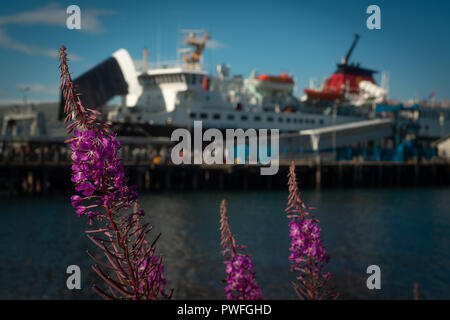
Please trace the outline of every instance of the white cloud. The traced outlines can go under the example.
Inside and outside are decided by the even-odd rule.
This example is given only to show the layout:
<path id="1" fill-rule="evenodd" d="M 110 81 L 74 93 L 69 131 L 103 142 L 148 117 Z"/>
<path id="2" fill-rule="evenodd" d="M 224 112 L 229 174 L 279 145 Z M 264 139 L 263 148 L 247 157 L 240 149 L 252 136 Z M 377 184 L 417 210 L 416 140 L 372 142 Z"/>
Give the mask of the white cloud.
<path id="1" fill-rule="evenodd" d="M 43 7 L 29 11 L 22 12 L 8 16 L 0 17 L 0 25 L 10 24 L 25 25 L 44 25 L 66 27 L 66 20 L 68 16 L 64 7 L 57 3 L 51 3 Z M 116 14 L 116 12 L 111 10 L 89 9 L 80 8 L 81 10 L 81 27 L 80 31 L 90 33 L 103 33 L 105 30 L 98 17 L 102 15 L 109 15 Z"/>
<path id="2" fill-rule="evenodd" d="M 213 50 L 217 50 L 219 49 L 226 48 L 227 46 L 227 45 L 223 43 L 213 39 L 212 40 L 208 40 L 206 44 L 206 47 Z"/>
<path id="3" fill-rule="evenodd" d="M 6 48 L 25 53 L 29 55 L 42 55 L 54 58 L 56 58 L 58 54 L 58 50 L 50 49 L 40 48 L 33 45 L 26 44 L 15 40 L 11 38 L 0 28 L 0 45 Z M 80 57 L 76 57 L 76 59 Z"/>
<path id="4" fill-rule="evenodd" d="M 51 3 L 43 7 L 34 10 L 22 12 L 7 16 L 0 16 L 0 26 L 4 26 L 0 31 L 0 46 L 25 53 L 29 55 L 44 55 L 52 58 L 56 58 L 58 54 L 57 49 L 42 48 L 29 44 L 23 43 L 8 36 L 4 30 L 6 25 L 20 25 L 31 26 L 42 25 L 62 27 L 66 28 L 66 20 L 68 16 L 65 9 L 59 4 L 55 3 Z M 105 30 L 98 17 L 102 15 L 107 15 L 116 14 L 116 12 L 110 10 L 88 9 L 81 8 L 81 32 L 96 34 L 104 32 Z M 79 56 L 73 54 L 69 57 L 72 61 L 79 60 Z"/>
<path id="5" fill-rule="evenodd" d="M 89 9 L 81 9 L 81 31 L 92 33 L 96 33 L 96 34 L 105 32 L 104 26 L 101 23 L 98 17 L 102 15 L 114 15 L 118 13 L 111 10 Z"/>

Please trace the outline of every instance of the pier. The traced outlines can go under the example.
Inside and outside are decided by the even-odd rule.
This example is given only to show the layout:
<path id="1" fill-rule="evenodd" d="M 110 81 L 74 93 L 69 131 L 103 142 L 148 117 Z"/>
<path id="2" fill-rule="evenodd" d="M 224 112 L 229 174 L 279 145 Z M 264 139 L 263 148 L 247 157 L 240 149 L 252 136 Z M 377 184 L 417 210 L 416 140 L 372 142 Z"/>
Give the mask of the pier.
<path id="1" fill-rule="evenodd" d="M 174 165 L 170 163 L 170 141 L 163 139 L 122 138 L 122 158 L 129 174 L 131 184 L 136 184 L 141 191 L 187 191 L 210 190 L 285 190 L 288 170 L 290 160 L 280 158 L 278 174 L 271 176 L 261 176 L 259 165 L 240 164 L 232 165 Z M 333 188 L 378 187 L 433 186 L 450 186 L 450 162 L 436 158 L 429 161 L 365 161 L 360 158 L 348 161 L 335 161 L 324 156 L 317 161 L 317 157 L 299 159 L 295 161 L 299 183 L 302 188 Z M 71 191 L 73 187 L 70 181 L 71 167 L 70 155 L 63 139 L 22 141 L 15 139 L 1 140 L 2 148 L 0 156 L 0 189 L 11 194 L 42 194 L 61 191 Z"/>

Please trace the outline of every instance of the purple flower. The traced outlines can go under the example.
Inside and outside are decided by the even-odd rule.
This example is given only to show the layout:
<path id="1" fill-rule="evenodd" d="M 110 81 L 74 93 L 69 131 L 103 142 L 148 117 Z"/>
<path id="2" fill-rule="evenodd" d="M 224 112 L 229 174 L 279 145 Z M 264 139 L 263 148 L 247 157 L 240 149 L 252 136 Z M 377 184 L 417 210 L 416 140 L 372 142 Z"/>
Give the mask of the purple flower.
<path id="1" fill-rule="evenodd" d="M 91 183 L 86 182 L 82 182 L 82 183 L 77 185 L 76 190 L 77 191 L 82 191 L 82 194 L 86 196 L 94 194 L 95 188 Z"/>
<path id="2" fill-rule="evenodd" d="M 290 236 L 291 242 L 289 259 L 291 262 L 291 269 L 294 271 L 303 270 L 307 270 L 311 276 L 315 279 L 320 279 L 322 268 L 328 263 L 329 259 L 323 246 L 320 237 L 320 229 L 317 225 L 318 220 L 305 218 L 293 217 L 289 224 L 290 230 Z M 304 278 L 308 274 L 302 273 L 299 277 Z"/>
<path id="3" fill-rule="evenodd" d="M 96 118 L 99 112 L 83 106 L 79 94 L 75 91 L 68 67 L 66 49 L 63 45 L 60 50 L 61 89 L 65 102 L 64 110 L 66 114 L 64 122 L 67 126 L 67 134 L 73 133 L 73 137 L 67 140 L 71 148 L 72 170 L 71 180 L 75 186 L 75 190 L 79 193 L 71 196 L 71 203 L 79 216 L 86 216 L 91 224 L 93 219 L 98 219 L 101 226 L 98 230 L 87 230 L 88 237 L 103 251 L 106 261 L 100 261 L 95 255 L 88 253 L 96 263 L 92 268 L 108 286 L 106 291 L 94 285 L 94 290 L 105 299 L 156 299 L 160 297 L 170 298 L 172 293 L 166 294 L 164 290 L 166 282 L 163 273 L 164 268 L 161 263 L 161 257 L 155 254 L 155 244 L 157 239 L 150 244 L 146 238 L 151 228 L 148 224 L 141 224 L 143 210 L 139 208 L 137 200 L 138 195 L 136 186 L 128 186 L 124 167 L 119 157 L 120 144 L 111 131 L 109 125 Z M 133 213 L 124 211 L 134 205 Z M 99 238 L 91 234 L 100 234 Z M 102 270 L 104 266 L 109 272 Z"/>
<path id="4" fill-rule="evenodd" d="M 72 206 L 78 208 L 81 203 L 83 199 L 79 196 L 77 195 L 75 195 L 71 197 L 72 205 Z"/>
<path id="5" fill-rule="evenodd" d="M 77 206 L 76 207 L 76 213 L 80 216 L 81 216 L 85 215 L 87 208 L 85 206 L 81 206 L 79 205 Z"/>
<path id="6" fill-rule="evenodd" d="M 100 212 L 96 211 L 89 211 L 84 214 L 86 214 L 88 218 L 92 220 L 92 219 L 100 214 Z"/>
<path id="7" fill-rule="evenodd" d="M 115 135 L 102 128 L 94 128 L 83 130 L 74 130 L 74 136 L 70 141 L 73 163 L 72 168 L 73 172 L 71 181 L 75 183 L 75 190 L 81 193 L 84 197 L 89 197 L 95 194 L 104 194 L 107 189 L 109 198 L 103 198 L 102 204 L 111 204 L 115 202 L 123 202 L 125 207 L 129 207 L 130 203 L 136 199 L 138 195 L 135 187 L 126 187 L 126 176 L 124 170 L 123 165 L 118 157 L 120 143 L 115 140 Z M 83 201 L 79 199 L 71 203 L 76 209 Z"/>
<path id="8" fill-rule="evenodd" d="M 225 262 L 226 266 L 227 282 L 226 290 L 227 299 L 232 300 L 232 299 L 241 300 L 261 300 L 263 299 L 261 291 L 256 281 L 255 274 L 253 270 L 253 265 L 249 256 L 249 255 L 238 254 Z"/>
<path id="9" fill-rule="evenodd" d="M 227 201 L 223 200 L 220 207 L 221 227 L 221 244 L 224 249 L 222 253 L 227 257 L 225 261 L 227 278 L 226 276 L 227 285 L 225 289 L 227 299 L 242 300 L 262 300 L 263 298 L 262 293 L 257 283 L 254 271 L 253 270 L 254 267 L 248 254 L 246 255 L 237 252 L 243 249 L 246 247 L 236 245 L 235 239 L 231 233 L 228 221 L 226 202 Z"/>
<path id="10" fill-rule="evenodd" d="M 324 273 L 323 269 L 329 260 L 321 241 L 320 234 L 319 220 L 313 218 L 307 210 L 308 208 L 301 198 L 297 184 L 294 164 L 292 163 L 290 168 L 289 177 L 289 193 L 287 212 L 287 217 L 291 219 L 289 223 L 289 236 L 291 240 L 289 259 L 291 266 L 291 271 L 300 273 L 297 277 L 299 284 L 294 284 L 294 288 L 299 297 L 303 299 L 310 299 L 335 298 L 338 296 L 330 290 L 324 290 L 327 280 L 331 277 L 331 273 Z"/>

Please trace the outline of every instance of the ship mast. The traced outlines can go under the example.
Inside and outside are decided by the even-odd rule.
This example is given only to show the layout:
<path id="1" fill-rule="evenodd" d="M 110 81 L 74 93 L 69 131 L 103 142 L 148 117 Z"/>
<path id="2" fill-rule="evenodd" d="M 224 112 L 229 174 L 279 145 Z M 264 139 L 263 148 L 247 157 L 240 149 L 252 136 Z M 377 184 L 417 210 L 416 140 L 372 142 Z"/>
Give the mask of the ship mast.
<path id="1" fill-rule="evenodd" d="M 346 65 L 347 64 L 354 49 L 360 37 L 358 34 L 354 34 L 355 39 L 354 40 L 345 57 L 342 58 L 342 64 Z"/>

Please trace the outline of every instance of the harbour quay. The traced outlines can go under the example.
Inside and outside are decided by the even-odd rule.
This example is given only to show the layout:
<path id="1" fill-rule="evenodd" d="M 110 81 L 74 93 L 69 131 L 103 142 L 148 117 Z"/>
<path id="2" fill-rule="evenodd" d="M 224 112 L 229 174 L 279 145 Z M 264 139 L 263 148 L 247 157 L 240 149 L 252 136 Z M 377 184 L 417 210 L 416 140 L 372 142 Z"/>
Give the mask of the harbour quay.
<path id="1" fill-rule="evenodd" d="M 118 137 L 122 145 L 121 155 L 130 178 L 130 183 L 137 185 L 141 191 L 189 191 L 212 190 L 284 190 L 289 166 L 294 160 L 301 188 L 411 187 L 416 186 L 450 186 L 450 162 L 447 158 L 434 156 L 429 159 L 424 158 L 410 158 L 404 161 L 392 160 L 382 160 L 384 150 L 360 147 L 342 147 L 338 145 L 334 151 L 328 149 L 321 152 L 299 152 L 294 156 L 291 149 L 287 154 L 283 143 L 280 147 L 279 169 L 275 175 L 261 175 L 260 171 L 261 165 L 244 163 L 216 165 L 184 165 L 174 165 L 170 159 L 170 152 L 173 142 L 166 138 L 136 137 Z M 38 194 L 64 192 L 70 192 L 73 187 L 70 181 L 71 167 L 70 152 L 64 142 L 65 138 L 2 138 L 0 142 L 0 192 L 6 194 Z M 351 159 L 346 159 L 342 155 L 354 154 Z"/>

